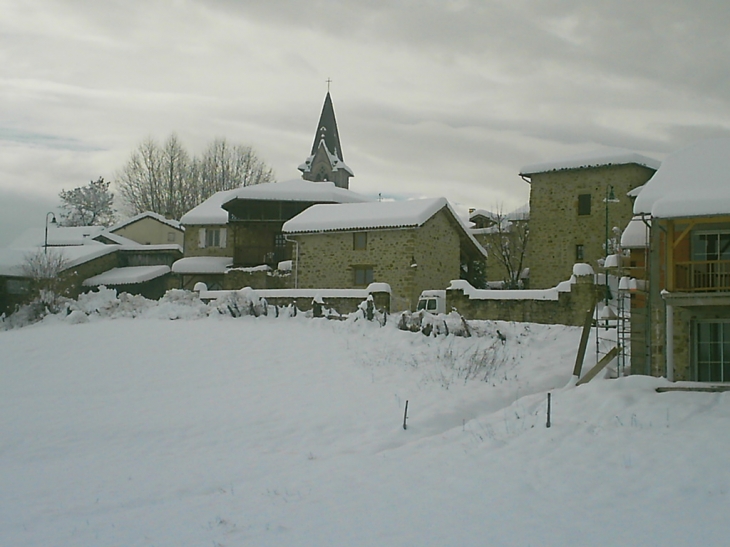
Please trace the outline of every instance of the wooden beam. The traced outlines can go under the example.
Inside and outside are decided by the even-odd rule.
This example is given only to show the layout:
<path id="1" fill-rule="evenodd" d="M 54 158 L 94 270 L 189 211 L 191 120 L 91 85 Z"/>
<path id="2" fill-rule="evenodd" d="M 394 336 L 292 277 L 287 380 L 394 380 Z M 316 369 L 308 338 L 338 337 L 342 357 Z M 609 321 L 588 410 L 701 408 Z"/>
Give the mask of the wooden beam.
<path id="1" fill-rule="evenodd" d="M 588 371 L 588 373 L 576 383 L 576 386 L 579 386 L 588 382 L 591 380 L 604 368 L 616 357 L 621 347 L 617 346 L 609 351 L 593 368 Z"/>
<path id="2" fill-rule="evenodd" d="M 592 325 L 594 311 L 596 304 L 594 297 L 590 309 L 586 311 L 586 314 L 584 322 L 583 329 L 580 341 L 573 372 L 573 376 L 579 377 L 581 373 L 584 358 Z"/>
<path id="3" fill-rule="evenodd" d="M 690 223 L 687 227 L 673 243 L 673 247 L 676 248 L 679 244 L 689 233 L 695 226 L 697 224 L 697 220 L 694 220 L 690 222 Z"/>

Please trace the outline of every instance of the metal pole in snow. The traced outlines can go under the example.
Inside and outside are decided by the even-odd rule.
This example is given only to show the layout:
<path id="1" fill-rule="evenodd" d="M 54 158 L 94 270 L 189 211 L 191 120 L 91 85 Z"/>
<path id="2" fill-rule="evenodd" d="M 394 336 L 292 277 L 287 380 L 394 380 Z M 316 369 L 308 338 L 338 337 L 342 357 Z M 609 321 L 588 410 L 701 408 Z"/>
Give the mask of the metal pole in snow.
<path id="1" fill-rule="evenodd" d="M 406 430 L 407 428 L 406 421 L 407 421 L 408 401 L 407 399 L 405 403 L 405 408 L 403 422 L 403 429 Z"/>
<path id="2" fill-rule="evenodd" d="M 546 427 L 549 428 L 551 427 L 551 393 L 547 393 L 547 418 Z"/>

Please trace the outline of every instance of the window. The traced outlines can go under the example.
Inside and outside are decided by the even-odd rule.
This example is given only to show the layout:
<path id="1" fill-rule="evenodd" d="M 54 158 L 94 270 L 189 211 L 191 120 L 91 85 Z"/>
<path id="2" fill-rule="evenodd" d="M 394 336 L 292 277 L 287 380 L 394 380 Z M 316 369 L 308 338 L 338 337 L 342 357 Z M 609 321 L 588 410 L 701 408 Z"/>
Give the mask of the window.
<path id="1" fill-rule="evenodd" d="M 199 231 L 199 248 L 214 247 L 226 248 L 226 228 L 201 228 Z"/>
<path id="2" fill-rule="evenodd" d="M 357 286 L 363 286 L 368 285 L 373 282 L 373 268 L 370 266 L 353 266 L 354 278 L 354 284 Z"/>
<path id="3" fill-rule="evenodd" d="M 578 215 L 580 216 L 591 215 L 591 194 L 582 194 L 578 196 Z"/>
<path id="4" fill-rule="evenodd" d="M 576 261 L 580 261 L 584 260 L 584 245 L 582 244 L 577 244 L 575 247 L 575 257 Z"/>
<path id="5" fill-rule="evenodd" d="M 730 233 L 726 232 L 697 232 L 693 234 L 692 243 L 692 250 L 693 260 L 698 261 L 707 261 L 730 260 Z"/>
<path id="6" fill-rule="evenodd" d="M 695 326 L 695 348 L 696 374 L 697 380 L 703 382 L 730 382 L 730 322 L 698 322 Z"/>
<path id="7" fill-rule="evenodd" d="M 353 235 L 353 250 L 367 250 L 367 232 L 354 232 Z"/>
<path id="8" fill-rule="evenodd" d="M 692 288 L 696 290 L 726 290 L 730 288 L 730 232 L 717 232 L 694 232 L 691 237 L 691 253 L 693 262 L 690 266 L 690 280 Z"/>

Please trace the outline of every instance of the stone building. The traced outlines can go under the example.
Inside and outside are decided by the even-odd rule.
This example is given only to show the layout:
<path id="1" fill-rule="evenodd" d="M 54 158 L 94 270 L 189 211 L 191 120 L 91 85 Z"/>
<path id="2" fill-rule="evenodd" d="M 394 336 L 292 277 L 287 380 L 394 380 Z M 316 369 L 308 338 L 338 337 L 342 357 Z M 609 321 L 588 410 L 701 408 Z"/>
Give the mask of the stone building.
<path id="1" fill-rule="evenodd" d="M 118 223 L 108 228 L 107 231 L 113 234 L 119 235 L 143 245 L 175 244 L 182 247 L 184 243 L 184 230 L 178 221 L 166 218 L 162 215 L 153 212 L 147 211 L 134 216 Z"/>
<path id="2" fill-rule="evenodd" d="M 631 249 L 630 273 L 634 278 L 631 294 L 631 372 L 666 377 L 671 380 L 688 380 L 704 382 L 730 382 L 730 139 L 704 141 L 670 155 L 638 195 L 634 207 L 637 216 L 625 233 L 621 243 Z"/>
<path id="3" fill-rule="evenodd" d="M 262 273 L 264 269 L 275 270 L 279 264 L 292 259 L 292 244 L 286 240 L 281 228 L 285 222 L 315 204 L 355 203 L 369 201 L 366 197 L 349 190 L 349 179 L 354 172 L 345 164 L 331 97 L 328 91 L 315 134 L 310 156 L 299 168 L 302 172 L 302 179 L 248 186 L 217 193 L 181 217 L 181 223 L 185 228 L 184 259 L 174 265 L 173 272 L 180 275 L 183 288 L 192 289 L 198 281 L 205 282 L 212 289 L 232 289 L 250 286 L 257 288 L 273 288 L 281 286 L 281 281 Z"/>
<path id="4" fill-rule="evenodd" d="M 395 311 L 415 308 L 420 293 L 427 289 L 444 289 L 451 280 L 463 277 L 471 265 L 485 259 L 485 252 L 461 221 L 444 197 L 400 202 L 377 202 L 335 205 L 315 205 L 284 224 L 283 231 L 295 242 L 294 261 L 295 288 L 363 288 L 374 282 L 390 284 L 391 289 L 391 309 Z"/>
<path id="5" fill-rule="evenodd" d="M 606 243 L 609 239 L 609 251 L 616 238 L 613 227 L 625 227 L 632 216 L 632 200 L 627 194 L 648 181 L 659 167 L 660 162 L 632 152 L 619 150 L 609 150 L 552 162 L 529 165 L 522 168 L 519 175 L 531 184 L 530 201 L 530 248 L 527 260 L 531 288 L 549 288 L 570 277 L 573 263 L 587 263 L 596 268 L 607 254 Z"/>

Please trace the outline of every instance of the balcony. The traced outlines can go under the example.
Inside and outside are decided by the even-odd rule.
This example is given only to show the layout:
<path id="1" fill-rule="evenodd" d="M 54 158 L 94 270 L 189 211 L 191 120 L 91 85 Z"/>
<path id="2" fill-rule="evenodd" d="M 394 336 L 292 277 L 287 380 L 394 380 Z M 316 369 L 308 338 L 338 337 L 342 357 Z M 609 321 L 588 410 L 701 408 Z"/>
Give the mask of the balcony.
<path id="1" fill-rule="evenodd" d="M 725 260 L 721 261 L 702 261 L 680 262 L 675 263 L 675 286 L 674 290 L 682 292 L 717 292 L 730 291 L 730 260 Z"/>
<path id="2" fill-rule="evenodd" d="M 290 250 L 286 247 L 258 246 L 246 246 L 244 247 L 236 247 L 234 250 L 234 266 L 241 267 L 253 267 L 266 264 L 275 269 L 280 261 L 292 259 Z"/>

